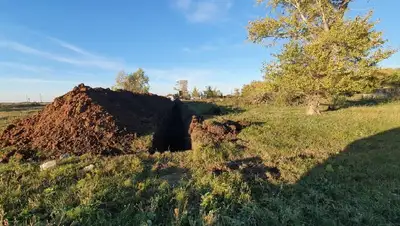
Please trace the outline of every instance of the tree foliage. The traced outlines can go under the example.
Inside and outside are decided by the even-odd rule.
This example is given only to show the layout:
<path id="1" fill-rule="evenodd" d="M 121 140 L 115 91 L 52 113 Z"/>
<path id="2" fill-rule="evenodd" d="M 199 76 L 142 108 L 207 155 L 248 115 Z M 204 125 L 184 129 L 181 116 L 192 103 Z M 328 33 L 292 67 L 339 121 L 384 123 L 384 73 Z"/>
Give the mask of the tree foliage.
<path id="1" fill-rule="evenodd" d="M 143 69 L 139 68 L 136 72 L 128 74 L 127 74 L 123 71 L 119 72 L 116 78 L 116 85 L 112 88 L 115 89 L 121 89 L 137 93 L 148 93 L 150 88 L 149 83 L 149 78 L 145 73 Z"/>
<path id="2" fill-rule="evenodd" d="M 194 98 L 198 98 L 202 95 L 201 94 L 197 88 L 195 86 L 192 91 L 191 97 L 192 96 Z"/>
<path id="3" fill-rule="evenodd" d="M 378 75 L 382 84 L 380 85 L 383 87 L 391 87 L 400 88 L 400 69 L 398 68 L 383 68 L 378 71 Z"/>
<path id="4" fill-rule="evenodd" d="M 265 79 L 276 84 L 282 90 L 298 95 L 304 95 L 309 97 L 310 103 L 318 104 L 321 98 L 331 98 L 346 93 L 346 94 L 373 89 L 379 84 L 379 79 L 375 76 L 378 68 L 378 63 L 392 55 L 395 51 L 383 49 L 386 41 L 382 38 L 382 33 L 374 30 L 375 23 L 371 21 L 372 12 L 362 16 L 357 16 L 353 18 L 346 16 L 349 5 L 353 0 L 271 0 L 267 1 L 259 0 L 260 4 L 266 4 L 272 13 L 265 18 L 250 22 L 248 29 L 249 39 L 256 43 L 263 43 L 270 40 L 274 44 L 278 43 L 282 44 L 282 51 L 274 56 L 275 60 L 265 66 Z"/>
<path id="5" fill-rule="evenodd" d="M 204 91 L 203 92 L 203 96 L 206 98 L 211 98 L 222 97 L 223 95 L 221 91 L 216 88 L 214 88 L 210 86 L 206 86 Z"/>
<path id="6" fill-rule="evenodd" d="M 245 101 L 252 104 L 259 104 L 266 103 L 273 100 L 276 94 L 276 88 L 273 83 L 262 81 L 253 81 L 249 84 L 247 84 L 242 87 L 241 94 Z"/>
<path id="7" fill-rule="evenodd" d="M 241 95 L 240 90 L 239 88 L 235 88 L 233 94 L 234 96 L 239 97 Z"/>

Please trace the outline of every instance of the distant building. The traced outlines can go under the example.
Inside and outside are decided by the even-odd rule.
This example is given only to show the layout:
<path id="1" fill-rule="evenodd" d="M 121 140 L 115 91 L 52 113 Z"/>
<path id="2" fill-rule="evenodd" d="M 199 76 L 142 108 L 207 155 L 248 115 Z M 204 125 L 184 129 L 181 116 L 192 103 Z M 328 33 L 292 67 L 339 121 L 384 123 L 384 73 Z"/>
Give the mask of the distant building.
<path id="1" fill-rule="evenodd" d="M 190 94 L 189 96 L 188 85 L 188 81 L 186 80 L 179 80 L 178 82 L 177 80 L 176 88 L 175 88 L 178 92 L 179 93 L 179 97 L 183 98 L 186 99 L 184 98 L 189 98 Z"/>
<path id="2" fill-rule="evenodd" d="M 170 94 L 169 93 L 166 97 L 170 99 L 172 101 L 174 101 L 176 99 L 174 95 Z"/>

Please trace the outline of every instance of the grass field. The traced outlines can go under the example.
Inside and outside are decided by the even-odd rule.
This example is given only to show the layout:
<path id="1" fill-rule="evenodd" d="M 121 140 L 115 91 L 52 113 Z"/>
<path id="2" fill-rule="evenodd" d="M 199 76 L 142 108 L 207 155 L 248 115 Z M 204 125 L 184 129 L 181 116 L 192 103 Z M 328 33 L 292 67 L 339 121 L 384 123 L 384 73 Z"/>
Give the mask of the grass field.
<path id="1" fill-rule="evenodd" d="M 259 106 L 236 107 L 226 115 L 216 117 L 211 120 L 231 119 L 252 122 L 239 135 L 239 144 L 223 143 L 217 146 L 207 146 L 191 151 L 150 155 L 146 153 L 118 157 L 74 156 L 64 159 L 53 169 L 40 172 L 39 163 L 22 163 L 15 159 L 6 164 L 0 164 L 0 220 L 11 225 L 65 225 L 400 225 L 400 103 L 390 103 L 374 106 L 358 106 L 325 113 L 321 116 L 305 117 L 304 108 Z M 33 113 L 38 109 L 2 110 L 0 112 L 0 130 L 16 118 Z M 91 164 L 95 165 L 93 170 L 85 172 L 83 168 Z"/>

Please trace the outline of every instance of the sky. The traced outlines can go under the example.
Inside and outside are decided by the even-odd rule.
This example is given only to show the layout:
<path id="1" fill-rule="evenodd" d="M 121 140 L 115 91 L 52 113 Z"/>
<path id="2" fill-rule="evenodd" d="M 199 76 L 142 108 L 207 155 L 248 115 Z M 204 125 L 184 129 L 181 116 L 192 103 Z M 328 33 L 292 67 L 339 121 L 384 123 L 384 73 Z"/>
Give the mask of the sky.
<path id="1" fill-rule="evenodd" d="M 174 92 L 173 88 L 177 80 L 184 79 L 188 80 L 190 88 L 196 87 L 202 89 L 208 85 L 218 88 L 226 94 L 232 93 L 235 88 L 239 88 L 252 81 L 262 79 L 262 65 L 270 60 L 274 50 L 247 41 L 246 25 L 249 21 L 266 15 L 265 8 L 257 5 L 255 0 L 160 0 L 156 1 L 134 0 L 101 1 L 95 0 L 54 0 L 50 1 L 14 0 L 0 0 L 0 102 L 15 102 L 24 101 L 28 98 L 32 101 L 48 101 L 67 92 L 80 83 L 94 87 L 112 87 L 118 71 L 133 72 L 142 67 L 150 78 L 151 92 L 162 95 Z M 388 46 L 400 49 L 399 9 L 400 0 L 356 0 L 349 14 L 364 14 L 373 8 L 375 12 L 373 20 L 381 20 L 376 29 L 384 32 L 384 38 L 388 39 Z M 400 67 L 400 54 L 396 54 L 389 59 L 383 62 L 381 66 Z"/>

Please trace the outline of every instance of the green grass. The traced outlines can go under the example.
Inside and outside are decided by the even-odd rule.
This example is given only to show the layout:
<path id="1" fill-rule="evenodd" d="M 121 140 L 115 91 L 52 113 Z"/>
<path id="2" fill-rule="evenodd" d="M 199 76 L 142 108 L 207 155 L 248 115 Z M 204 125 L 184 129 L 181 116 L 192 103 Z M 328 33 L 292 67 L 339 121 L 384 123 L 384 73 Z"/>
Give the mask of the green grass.
<path id="1" fill-rule="evenodd" d="M 39 105 L 26 105 L 6 104 L 0 104 L 0 129 L 1 131 L 8 125 L 17 119 L 20 118 L 24 117 L 37 112 L 38 110 L 42 109 L 43 106 Z"/>
<path id="2" fill-rule="evenodd" d="M 75 156 L 60 161 L 56 168 L 40 172 L 39 163 L 22 163 L 15 159 L 6 164 L 0 164 L 0 217 L 18 225 L 44 225 L 48 222 L 55 225 L 270 225 L 399 225 L 400 218 L 400 103 L 390 103 L 376 106 L 362 107 L 353 107 L 331 112 L 315 117 L 306 117 L 303 108 L 297 107 L 241 106 L 241 110 L 213 118 L 217 120 L 228 119 L 247 121 L 253 123 L 239 134 L 241 148 L 231 143 L 222 143 L 217 147 L 204 147 L 198 150 L 176 153 L 139 154 L 115 157 Z M 30 112 L 0 112 L 0 130 L 12 120 Z M 243 160 L 243 164 L 235 169 L 228 169 L 227 163 L 234 160 Z M 91 164 L 95 165 L 94 171 L 84 172 L 82 168 Z M 274 166 L 280 171 L 278 175 L 272 170 Z M 218 174 L 215 169 L 223 169 Z"/>

